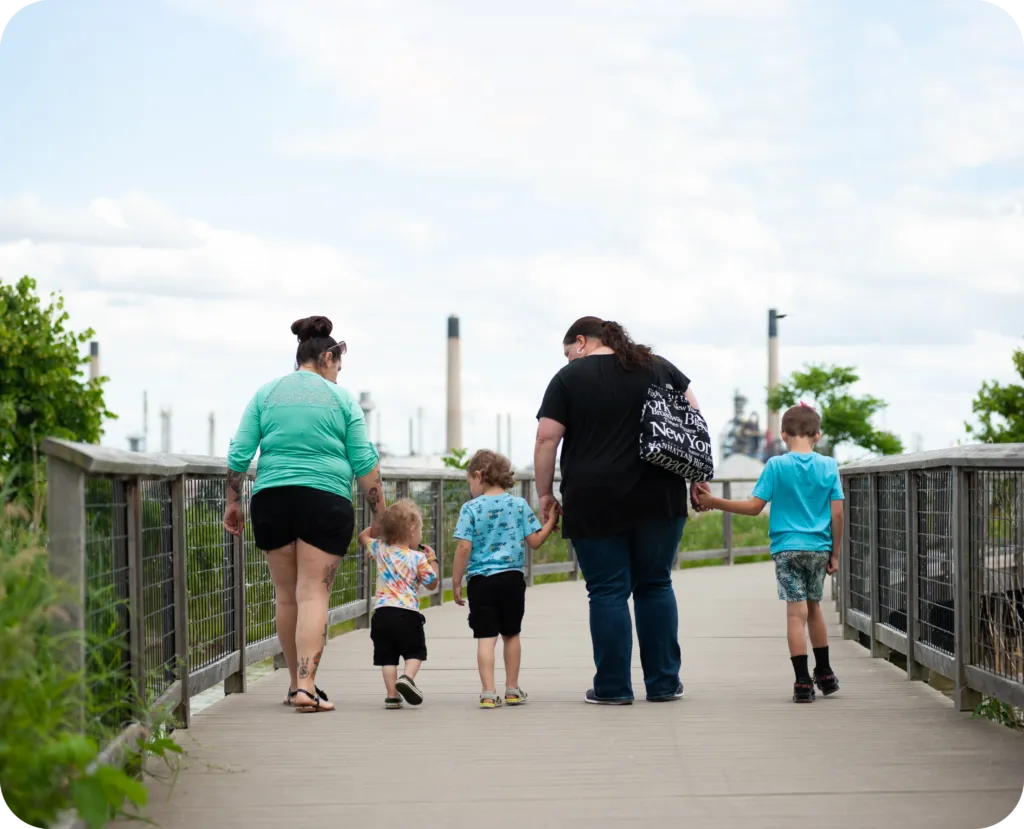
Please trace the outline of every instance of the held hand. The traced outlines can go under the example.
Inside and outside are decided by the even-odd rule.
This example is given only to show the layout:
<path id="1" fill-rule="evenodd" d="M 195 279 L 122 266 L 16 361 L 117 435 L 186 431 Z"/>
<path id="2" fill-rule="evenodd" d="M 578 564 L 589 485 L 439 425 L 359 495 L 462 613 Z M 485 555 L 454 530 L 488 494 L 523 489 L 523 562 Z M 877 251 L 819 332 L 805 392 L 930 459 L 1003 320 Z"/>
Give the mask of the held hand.
<path id="1" fill-rule="evenodd" d="M 710 497 L 711 493 L 710 486 L 706 481 L 701 483 L 692 483 L 690 490 L 691 504 L 697 512 L 703 512 L 712 508 L 703 502 L 703 497 Z"/>
<path id="2" fill-rule="evenodd" d="M 702 490 L 698 492 L 697 497 L 698 503 L 702 510 L 702 511 L 713 510 L 713 497 L 710 492 Z"/>
<path id="3" fill-rule="evenodd" d="M 548 530 L 553 531 L 557 528 L 559 519 L 562 513 L 561 508 L 557 501 L 555 501 L 549 511 L 545 526 Z"/>
<path id="4" fill-rule="evenodd" d="M 541 496 L 540 501 L 541 520 L 545 523 L 548 521 L 551 509 L 554 507 L 560 509 L 558 502 L 552 494 Z"/>
<path id="5" fill-rule="evenodd" d="M 831 576 L 838 572 L 838 556 L 834 554 L 830 556 L 830 557 L 826 567 L 826 574 Z"/>
<path id="6" fill-rule="evenodd" d="M 462 595 L 462 588 L 461 584 L 453 584 L 453 599 L 458 606 L 465 606 L 466 602 Z"/>
<path id="7" fill-rule="evenodd" d="M 242 535 L 244 524 L 244 519 L 242 509 L 240 503 L 235 502 L 227 505 L 224 515 L 223 524 L 224 529 L 233 535 L 238 536 Z"/>

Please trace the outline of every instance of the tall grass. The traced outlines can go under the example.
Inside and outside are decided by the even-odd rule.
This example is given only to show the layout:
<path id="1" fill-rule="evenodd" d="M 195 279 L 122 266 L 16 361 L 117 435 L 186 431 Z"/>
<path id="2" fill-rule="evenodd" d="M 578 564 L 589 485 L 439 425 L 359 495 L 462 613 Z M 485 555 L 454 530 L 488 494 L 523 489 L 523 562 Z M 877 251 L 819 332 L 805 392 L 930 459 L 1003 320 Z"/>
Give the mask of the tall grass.
<path id="1" fill-rule="evenodd" d="M 22 506 L 7 502 L 0 496 L 0 591 L 0 788 L 7 803 L 16 816 L 32 826 L 51 826 L 69 811 L 94 828 L 146 804 L 146 788 L 133 774 L 146 754 L 167 757 L 180 749 L 167 737 L 159 716 L 138 707 L 130 679 L 107 665 L 111 644 L 98 648 L 79 631 L 68 630 L 67 595 L 51 576 L 39 519 Z M 114 767 L 100 763 L 100 750 L 115 738 L 129 719 L 148 726 L 144 740 L 126 747 L 124 763 Z"/>

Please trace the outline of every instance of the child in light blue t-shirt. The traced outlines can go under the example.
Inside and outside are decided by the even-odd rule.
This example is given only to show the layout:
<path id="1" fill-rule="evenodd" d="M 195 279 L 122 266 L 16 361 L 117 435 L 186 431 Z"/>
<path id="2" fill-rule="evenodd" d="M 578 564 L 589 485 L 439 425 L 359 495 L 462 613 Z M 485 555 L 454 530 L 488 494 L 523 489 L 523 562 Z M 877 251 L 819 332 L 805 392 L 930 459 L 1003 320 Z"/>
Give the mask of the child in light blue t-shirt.
<path id="1" fill-rule="evenodd" d="M 815 453 L 814 446 L 820 438 L 820 417 L 813 409 L 802 404 L 789 409 L 782 418 L 781 433 L 789 453 L 769 459 L 749 499 L 744 501 L 728 501 L 703 493 L 699 499 L 703 506 L 743 515 L 759 515 L 767 504 L 771 504 L 769 524 L 770 550 L 775 565 L 779 598 L 787 602 L 787 630 L 790 653 L 796 677 L 793 700 L 804 704 L 815 700 L 815 685 L 827 696 L 839 690 L 839 683 L 829 664 L 827 626 L 821 607 L 825 576 L 837 572 L 843 529 L 843 493 L 836 460 Z M 808 671 L 806 640 L 809 631 L 816 662 L 813 679 Z"/>
<path id="2" fill-rule="evenodd" d="M 462 576 L 468 576 L 469 624 L 477 640 L 478 666 L 482 686 L 480 708 L 495 708 L 503 702 L 496 692 L 494 672 L 497 637 L 501 636 L 506 674 L 505 704 L 518 705 L 526 702 L 528 695 L 518 686 L 521 655 L 520 635 L 525 606 L 525 588 L 526 545 L 537 550 L 557 525 L 558 511 L 552 508 L 547 524 L 542 527 L 527 501 L 508 492 L 515 482 L 509 459 L 489 450 L 479 450 L 467 465 L 467 479 L 472 500 L 463 505 L 454 534 L 458 541 L 453 568 L 453 595 L 457 605 L 465 605 L 462 595 Z"/>

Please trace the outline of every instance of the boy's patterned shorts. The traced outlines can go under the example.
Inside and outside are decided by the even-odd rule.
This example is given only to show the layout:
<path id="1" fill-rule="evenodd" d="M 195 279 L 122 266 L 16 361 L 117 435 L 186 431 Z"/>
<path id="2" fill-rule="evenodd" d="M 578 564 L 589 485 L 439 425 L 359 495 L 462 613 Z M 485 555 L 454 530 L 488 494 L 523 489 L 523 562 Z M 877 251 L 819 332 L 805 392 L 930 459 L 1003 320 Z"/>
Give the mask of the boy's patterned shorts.
<path id="1" fill-rule="evenodd" d="M 791 603 L 805 601 L 821 602 L 823 598 L 826 569 L 830 556 L 829 552 L 788 551 L 779 553 L 773 556 L 775 565 L 779 599 Z"/>

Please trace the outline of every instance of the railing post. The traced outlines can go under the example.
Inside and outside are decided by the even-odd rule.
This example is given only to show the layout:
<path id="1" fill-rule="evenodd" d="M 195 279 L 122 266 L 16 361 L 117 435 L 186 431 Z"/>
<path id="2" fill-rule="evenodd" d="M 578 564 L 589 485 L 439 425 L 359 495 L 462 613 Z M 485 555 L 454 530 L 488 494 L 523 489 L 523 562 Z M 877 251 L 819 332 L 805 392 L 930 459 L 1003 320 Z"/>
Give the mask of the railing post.
<path id="1" fill-rule="evenodd" d="M 883 656 L 882 647 L 875 634 L 875 627 L 879 620 L 878 536 L 878 479 L 876 473 L 870 473 L 869 478 L 869 577 L 870 603 L 870 652 L 872 657 Z"/>
<path id="2" fill-rule="evenodd" d="M 175 613 L 175 636 L 177 664 L 177 671 L 181 684 L 181 700 L 175 711 L 175 716 L 180 725 L 186 729 L 190 727 L 189 660 L 188 620 L 189 616 L 187 581 L 187 547 L 186 525 L 187 521 L 186 500 L 186 475 L 179 475 L 172 480 L 172 554 L 173 590 Z"/>
<path id="3" fill-rule="evenodd" d="M 85 566 L 87 531 L 85 473 L 79 468 L 50 455 L 47 459 L 47 520 L 49 568 L 53 577 L 68 589 L 68 601 L 63 606 L 66 617 L 57 624 L 76 634 L 68 639 L 66 654 L 67 667 L 71 673 L 81 675 L 85 666 L 85 636 L 86 571 Z M 77 715 L 84 725 L 84 703 Z M 84 701 L 85 687 L 80 689 L 79 699 Z"/>
<path id="4" fill-rule="evenodd" d="M 723 531 L 723 546 L 725 550 L 725 555 L 722 563 L 732 566 L 734 562 L 733 537 L 733 514 L 727 511 L 722 511 Z M 731 481 L 723 481 L 723 499 L 731 501 L 732 495 Z"/>
<path id="5" fill-rule="evenodd" d="M 433 533 L 432 546 L 438 559 L 439 576 L 436 588 L 430 599 L 431 606 L 439 606 L 443 604 L 444 598 L 444 591 L 443 554 L 444 550 L 443 531 L 443 505 L 442 501 L 443 493 L 440 479 L 431 482 L 433 508 L 432 509 L 433 514 L 432 521 Z"/>
<path id="6" fill-rule="evenodd" d="M 142 559 L 142 519 L 141 488 L 139 478 L 133 478 L 125 487 L 127 511 L 128 589 L 129 624 L 130 672 L 138 702 L 141 706 L 146 700 L 146 691 L 143 594 L 144 590 Z"/>
<path id="7" fill-rule="evenodd" d="M 955 667 L 954 690 L 954 705 L 958 711 L 973 711 L 982 701 L 981 695 L 970 688 L 967 681 L 966 670 L 972 659 L 971 636 L 971 620 L 970 515 L 968 497 L 968 471 L 955 466 L 952 470 L 953 496 L 953 511 L 952 522 L 954 574 L 954 659 Z"/>
<path id="8" fill-rule="evenodd" d="M 578 581 L 580 577 L 580 571 L 578 559 L 575 552 L 574 546 L 570 540 L 566 540 L 568 553 L 573 564 L 573 568 L 569 575 L 570 580 L 574 581 Z"/>
<path id="9" fill-rule="evenodd" d="M 224 683 L 224 694 L 245 693 L 247 689 L 246 672 L 246 595 L 244 538 L 232 535 L 232 556 L 234 577 L 233 581 L 234 649 L 239 655 L 239 666 L 237 672 L 226 676 Z"/>
<path id="10" fill-rule="evenodd" d="M 920 629 L 918 592 L 919 588 L 918 525 L 918 484 L 916 472 L 909 470 L 905 472 L 906 540 L 906 594 L 907 680 L 923 679 L 922 668 L 916 661 L 915 651 Z"/>
<path id="11" fill-rule="evenodd" d="M 359 546 L 358 551 L 360 558 L 360 569 L 363 585 L 365 607 L 363 615 L 356 619 L 356 629 L 365 629 L 369 627 L 375 591 L 375 584 L 373 580 L 373 565 L 369 558 L 365 549 Z M 356 511 L 358 518 L 356 533 L 360 532 L 372 523 L 369 506 L 364 495 L 360 491 Z"/>

